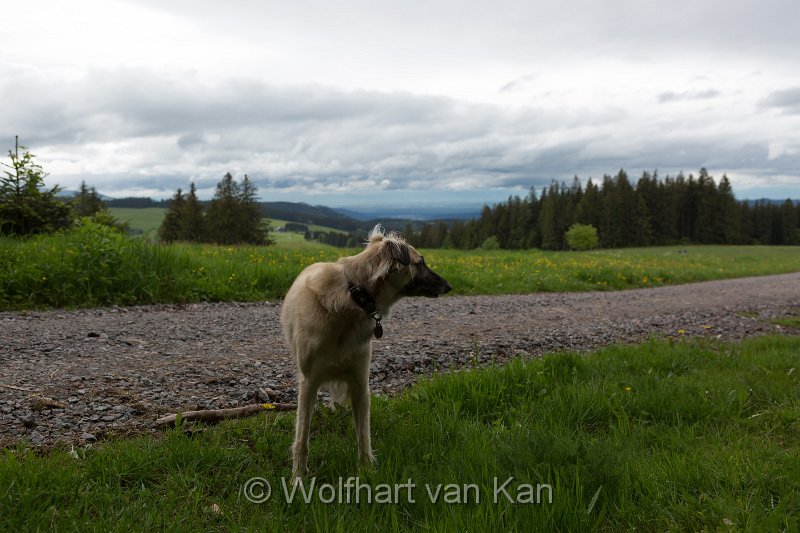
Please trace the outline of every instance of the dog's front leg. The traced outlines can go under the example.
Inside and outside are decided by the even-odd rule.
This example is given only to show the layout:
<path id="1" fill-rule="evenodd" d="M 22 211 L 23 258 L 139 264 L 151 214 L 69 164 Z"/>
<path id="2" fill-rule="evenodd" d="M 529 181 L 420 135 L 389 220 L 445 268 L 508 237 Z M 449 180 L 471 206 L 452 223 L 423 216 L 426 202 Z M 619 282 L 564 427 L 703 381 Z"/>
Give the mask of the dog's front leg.
<path id="1" fill-rule="evenodd" d="M 355 423 L 359 457 L 360 461 L 365 464 L 373 464 L 375 461 L 371 446 L 370 427 L 370 409 L 369 370 L 368 364 L 365 370 L 349 380 L 348 384 Z"/>
<path id="2" fill-rule="evenodd" d="M 312 415 L 316 400 L 319 385 L 301 374 L 299 378 L 298 391 L 298 400 L 295 437 L 292 448 L 293 454 L 293 476 L 295 480 L 302 477 L 306 474 L 309 448 L 310 428 Z"/>

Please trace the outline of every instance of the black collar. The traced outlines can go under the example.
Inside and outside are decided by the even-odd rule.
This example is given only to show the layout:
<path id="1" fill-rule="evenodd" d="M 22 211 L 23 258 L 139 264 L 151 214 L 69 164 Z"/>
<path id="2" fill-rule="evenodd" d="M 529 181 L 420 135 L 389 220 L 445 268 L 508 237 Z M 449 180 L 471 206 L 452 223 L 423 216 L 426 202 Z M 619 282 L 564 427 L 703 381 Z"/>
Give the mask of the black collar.
<path id="1" fill-rule="evenodd" d="M 378 311 L 374 300 L 364 288 L 360 286 L 348 281 L 348 290 L 354 302 L 375 320 L 376 324 L 374 330 L 374 335 L 376 339 L 380 339 L 382 337 L 383 333 L 381 322 L 382 317 Z"/>

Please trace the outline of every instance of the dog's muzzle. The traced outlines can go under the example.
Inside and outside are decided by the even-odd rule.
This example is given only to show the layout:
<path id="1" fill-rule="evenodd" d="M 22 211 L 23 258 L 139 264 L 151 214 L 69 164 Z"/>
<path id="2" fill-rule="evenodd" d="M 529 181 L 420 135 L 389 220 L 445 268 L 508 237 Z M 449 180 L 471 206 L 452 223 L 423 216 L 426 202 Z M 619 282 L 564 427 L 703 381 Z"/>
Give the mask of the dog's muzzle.
<path id="1" fill-rule="evenodd" d="M 415 276 L 406 286 L 404 291 L 407 296 L 420 296 L 434 298 L 452 291 L 452 286 L 443 278 L 431 270 L 427 269 Z"/>

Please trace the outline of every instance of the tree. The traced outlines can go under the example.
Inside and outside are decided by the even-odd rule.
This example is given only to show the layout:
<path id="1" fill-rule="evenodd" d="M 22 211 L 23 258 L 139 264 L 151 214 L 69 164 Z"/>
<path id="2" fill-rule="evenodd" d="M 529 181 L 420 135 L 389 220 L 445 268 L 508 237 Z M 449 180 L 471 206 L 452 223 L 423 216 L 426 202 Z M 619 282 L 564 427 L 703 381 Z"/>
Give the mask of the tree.
<path id="1" fill-rule="evenodd" d="M 179 223 L 180 229 L 179 234 L 181 240 L 192 242 L 202 242 L 206 237 L 206 230 L 204 212 L 203 208 L 198 199 L 196 193 L 196 187 L 193 181 L 190 185 L 190 191 L 185 197 L 180 209 Z"/>
<path id="2" fill-rule="evenodd" d="M 72 204 L 76 215 L 80 217 L 91 217 L 96 213 L 106 208 L 105 204 L 103 203 L 94 187 L 88 187 L 82 180 L 78 195 L 73 199 Z"/>
<path id="3" fill-rule="evenodd" d="M 2 163 L 4 176 L 0 177 L 0 234 L 8 234 L 23 235 L 49 232 L 68 227 L 72 224 L 71 208 L 56 197 L 60 188 L 55 186 L 48 190 L 43 187 L 46 174 L 26 147 L 19 145 L 17 136 L 14 151 L 9 150 L 9 157 L 11 164 Z M 20 155 L 20 148 L 25 152 Z"/>
<path id="4" fill-rule="evenodd" d="M 230 173 L 226 173 L 222 180 L 218 183 L 213 199 L 209 205 L 207 214 L 208 226 L 208 236 L 210 241 L 221 244 L 232 244 L 240 242 L 238 235 L 239 231 L 237 211 L 241 190 L 239 185 Z"/>
<path id="5" fill-rule="evenodd" d="M 168 210 L 166 212 L 158 231 L 159 238 L 165 242 L 173 242 L 181 239 L 182 227 L 182 219 L 185 203 L 185 198 L 181 188 L 178 189 L 170 202 Z"/>
<path id="6" fill-rule="evenodd" d="M 240 236 L 241 242 L 260 245 L 270 245 L 275 243 L 269 237 L 270 228 L 265 221 L 258 202 L 257 189 L 256 185 L 245 174 L 241 187 L 239 211 L 240 209 L 241 229 Z"/>
<path id="7" fill-rule="evenodd" d="M 241 186 L 229 172 L 222 179 L 218 184 L 215 194 L 209 206 L 206 219 L 209 239 L 213 242 L 223 244 L 235 244 L 244 243 L 264 245 L 274 244 L 269 238 L 269 228 L 264 222 L 257 200 L 257 188 L 246 175 Z"/>

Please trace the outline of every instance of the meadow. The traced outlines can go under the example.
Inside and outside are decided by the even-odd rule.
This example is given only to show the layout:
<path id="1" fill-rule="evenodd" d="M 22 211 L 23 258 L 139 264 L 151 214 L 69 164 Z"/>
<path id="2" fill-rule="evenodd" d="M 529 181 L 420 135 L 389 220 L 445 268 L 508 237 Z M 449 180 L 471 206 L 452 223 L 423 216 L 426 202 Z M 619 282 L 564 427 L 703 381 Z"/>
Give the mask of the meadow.
<path id="1" fill-rule="evenodd" d="M 85 221 L 79 228 L 61 234 L 36 236 L 24 239 L 0 238 L 0 309 L 26 309 L 214 301 L 256 301 L 281 298 L 301 269 L 315 262 L 330 261 L 358 251 L 335 248 L 307 241 L 299 234 L 276 234 L 278 245 L 268 247 L 154 243 L 146 239 L 125 237 L 106 227 Z M 756 246 L 688 246 L 609 250 L 585 252 L 423 250 L 427 262 L 453 285 L 455 294 L 515 294 L 549 291 L 616 290 L 747 276 L 783 273 L 800 270 L 800 247 Z"/>
<path id="2" fill-rule="evenodd" d="M 0 452 L 0 512 L 3 530 L 79 530 L 118 531 L 165 530 L 352 531 L 356 530 L 529 531 L 643 530 L 648 531 L 752 530 L 795 531 L 800 527 L 800 376 L 797 370 L 798 337 L 764 337 L 730 345 L 713 340 L 651 341 L 639 346 L 609 347 L 590 356 L 562 353 L 480 370 L 465 369 L 424 381 L 399 396 L 373 399 L 373 442 L 379 463 L 373 468 L 358 467 L 350 410 L 319 408 L 313 421 L 310 465 L 315 489 L 291 493 L 289 448 L 293 433 L 293 413 L 273 413 L 214 426 L 176 427 L 163 436 L 109 441 L 95 447 L 57 450 L 41 457 L 22 445 Z M 268 482 L 272 496 L 263 502 Z"/>
<path id="3" fill-rule="evenodd" d="M 129 228 L 140 231 L 145 237 L 155 238 L 166 212 L 166 208 L 132 208 L 110 207 L 109 212 L 120 221 L 128 224 Z M 304 239 L 302 234 L 288 232 L 284 233 L 272 232 L 271 237 L 278 245 L 301 246 L 314 246 L 314 243 L 310 243 Z M 270 226 L 273 230 L 282 227 L 289 222 L 285 220 L 265 218 L 264 222 Z M 340 230 L 312 224 L 306 224 L 311 231 L 340 232 Z"/>

